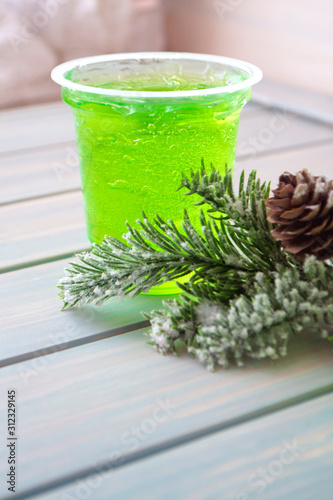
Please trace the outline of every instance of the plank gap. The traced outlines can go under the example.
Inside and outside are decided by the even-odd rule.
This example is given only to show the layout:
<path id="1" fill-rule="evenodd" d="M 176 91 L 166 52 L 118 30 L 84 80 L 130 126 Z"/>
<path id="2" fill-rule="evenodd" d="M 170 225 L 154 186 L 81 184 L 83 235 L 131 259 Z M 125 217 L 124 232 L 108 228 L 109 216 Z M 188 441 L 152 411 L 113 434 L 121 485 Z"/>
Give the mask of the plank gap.
<path id="1" fill-rule="evenodd" d="M 13 205 L 17 203 L 21 203 L 31 201 L 39 200 L 40 199 L 44 199 L 53 196 L 59 196 L 65 194 L 73 193 L 81 191 L 81 187 L 75 187 L 77 188 L 65 189 L 61 191 L 43 194 L 33 196 L 14 200 L 5 202 L 0 202 L 0 207 L 4 206 Z"/>
<path id="2" fill-rule="evenodd" d="M 5 151 L 0 151 L 0 159 L 10 157 L 14 155 L 20 156 L 21 155 L 37 152 L 47 151 L 60 148 L 60 147 L 64 147 L 69 146 L 76 147 L 76 140 L 71 139 L 71 140 L 62 141 L 55 143 L 47 143 L 43 145 L 38 145 L 24 148 Z"/>
<path id="3" fill-rule="evenodd" d="M 2 368 L 37 358 L 42 356 L 42 357 L 84 345 L 102 340 L 145 328 L 149 327 L 150 323 L 149 320 L 142 320 L 142 321 L 128 325 L 105 331 L 81 338 L 77 338 L 70 341 L 59 344 L 53 345 L 34 351 L 11 357 L 6 359 L 0 360 L 0 368 Z"/>
<path id="4" fill-rule="evenodd" d="M 83 252 L 90 251 L 91 249 L 90 247 L 86 247 L 75 251 L 75 252 L 66 253 L 57 255 L 58 256 L 47 257 L 43 259 L 37 259 L 39 260 L 25 262 L 17 265 L 5 267 L 6 268 L 0 268 L 0 274 L 6 274 L 10 272 L 21 270 L 32 267 L 38 266 L 44 264 L 50 263 L 64 259 L 70 259 L 75 257 L 75 254 Z"/>

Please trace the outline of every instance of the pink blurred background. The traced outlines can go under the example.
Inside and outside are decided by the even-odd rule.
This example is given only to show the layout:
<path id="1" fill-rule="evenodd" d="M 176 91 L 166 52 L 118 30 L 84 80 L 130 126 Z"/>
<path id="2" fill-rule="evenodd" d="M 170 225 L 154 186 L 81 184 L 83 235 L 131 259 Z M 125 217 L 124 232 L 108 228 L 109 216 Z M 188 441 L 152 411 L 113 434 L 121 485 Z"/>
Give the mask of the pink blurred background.
<path id="1" fill-rule="evenodd" d="M 0 108 L 60 99 L 59 87 L 50 80 L 50 71 L 57 64 L 76 57 L 115 52 L 169 50 L 218 54 L 243 59 L 258 65 L 263 70 L 265 78 L 333 96 L 333 4 L 331 0 L 221 0 L 2 0 L 0 4 Z"/>

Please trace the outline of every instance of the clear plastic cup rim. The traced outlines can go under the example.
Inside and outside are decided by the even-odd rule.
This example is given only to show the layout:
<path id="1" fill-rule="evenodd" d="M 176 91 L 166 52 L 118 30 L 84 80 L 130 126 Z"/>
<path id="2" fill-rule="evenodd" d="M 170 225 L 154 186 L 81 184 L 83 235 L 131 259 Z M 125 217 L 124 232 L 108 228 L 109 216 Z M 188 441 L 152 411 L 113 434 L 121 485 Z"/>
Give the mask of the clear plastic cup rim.
<path id="1" fill-rule="evenodd" d="M 61 64 L 55 67 L 50 74 L 53 81 L 70 90 L 102 95 L 109 96 L 115 96 L 131 98 L 151 98 L 156 97 L 160 98 L 200 96 L 215 94 L 228 94 L 250 88 L 262 79 L 262 71 L 255 65 L 240 60 L 227 57 L 205 54 L 178 52 L 130 52 L 132 53 L 111 54 L 81 58 L 72 60 Z M 65 76 L 72 68 L 83 66 L 94 63 L 125 60 L 126 59 L 155 59 L 153 58 L 178 60 L 185 59 L 190 59 L 199 61 L 217 63 L 229 65 L 244 71 L 250 76 L 241 82 L 229 85 L 205 89 L 182 91 L 178 90 L 162 91 L 134 91 L 111 89 L 106 89 L 79 84 L 68 80 Z"/>

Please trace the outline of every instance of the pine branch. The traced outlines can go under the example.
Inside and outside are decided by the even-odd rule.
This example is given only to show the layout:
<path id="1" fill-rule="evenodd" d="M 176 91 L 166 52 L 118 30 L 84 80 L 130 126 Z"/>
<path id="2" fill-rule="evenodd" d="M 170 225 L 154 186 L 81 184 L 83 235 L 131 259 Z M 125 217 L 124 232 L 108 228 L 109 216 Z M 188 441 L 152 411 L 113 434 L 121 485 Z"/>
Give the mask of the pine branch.
<path id="1" fill-rule="evenodd" d="M 64 302 L 64 307 L 92 303 L 99 304 L 111 297 L 129 295 L 134 296 L 147 291 L 152 287 L 167 281 L 176 280 L 190 273 L 194 273 L 191 279 L 192 283 L 211 273 L 225 278 L 225 291 L 228 296 L 233 295 L 250 275 L 254 274 L 256 268 L 249 259 L 240 259 L 232 244 L 221 234 L 217 234 L 215 225 L 211 224 L 202 212 L 200 219 L 204 229 L 202 235 L 193 227 L 186 211 L 181 233 L 172 221 L 166 222 L 157 215 L 153 224 L 147 219 L 137 221 L 140 230 L 127 225 L 129 232 L 124 236 L 128 243 L 126 244 L 107 236 L 102 244 L 94 244 L 92 250 L 78 255 L 80 263 L 71 263 L 72 268 L 66 269 L 66 276 L 59 280 L 60 295 Z"/>
<path id="2" fill-rule="evenodd" d="M 224 220 L 229 220 L 236 221 L 238 226 L 248 230 L 256 230 L 260 228 L 268 233 L 273 227 L 264 216 L 266 212 L 264 201 L 269 197 L 270 189 L 270 184 L 262 183 L 256 177 L 256 172 L 254 169 L 249 175 L 248 180 L 245 187 L 245 173 L 243 169 L 239 182 L 238 195 L 236 196 L 234 192 L 232 171 L 228 170 L 225 175 L 221 176 L 220 172 L 211 165 L 211 170 L 208 174 L 203 161 L 200 171 L 192 171 L 189 177 L 184 174 L 179 189 L 185 188 L 189 191 L 185 193 L 186 196 L 197 195 L 202 199 L 196 205 L 208 204 L 211 208 L 207 211 L 210 213 L 219 212 Z"/>
<path id="3" fill-rule="evenodd" d="M 333 329 L 333 262 L 322 263 L 311 256 L 302 264 L 281 249 L 281 245 L 270 234 L 274 226 L 267 221 L 265 202 L 269 195 L 269 186 L 257 180 L 255 170 L 251 173 L 245 187 L 243 171 L 241 176 L 238 193 L 234 194 L 231 172 L 222 177 L 213 167 L 208 175 L 203 164 L 200 172 L 192 172 L 189 177 L 183 176 L 181 187 L 187 190 L 186 195 L 197 195 L 202 200 L 197 204 L 203 207 L 200 217 L 200 228 L 193 226 L 186 211 L 180 228 L 171 220 L 166 222 L 157 215 L 152 221 L 143 216 L 135 228 L 127 224 L 128 233 L 124 236 L 126 244 L 107 236 L 101 245 L 94 244 L 92 250 L 78 255 L 79 262 L 74 262 L 59 281 L 60 295 L 64 301 L 64 307 L 93 303 L 100 304 L 111 297 L 127 295 L 133 296 L 148 291 L 151 287 L 189 275 L 189 282 L 178 285 L 183 293 L 176 299 L 164 302 L 165 309 L 143 315 L 151 320 L 150 341 L 161 353 L 176 352 L 177 342 L 184 342 L 188 351 L 213 370 L 218 365 L 225 367 L 232 361 L 241 366 L 246 358 L 276 358 L 286 354 L 289 337 L 310 330 L 320 331 L 326 338 Z"/>
<path id="4" fill-rule="evenodd" d="M 237 197 L 234 192 L 232 172 L 228 170 L 223 178 L 213 166 L 208 174 L 203 161 L 200 172 L 192 170 L 190 176 L 183 175 L 180 189 L 187 188 L 186 196 L 197 195 L 202 199 L 196 205 L 208 204 L 210 207 L 207 211 L 212 218 L 217 218 L 223 222 L 223 228 L 225 232 L 232 231 L 232 237 L 239 236 L 235 242 L 237 246 L 241 240 L 244 247 L 250 249 L 250 255 L 254 245 L 265 257 L 270 256 L 272 262 L 288 266 L 289 264 L 297 265 L 296 261 L 287 254 L 281 251 L 281 245 L 270 235 L 275 226 L 267 221 L 265 201 L 269 197 L 270 189 L 270 183 L 266 184 L 257 179 L 255 170 L 250 172 L 246 186 L 244 169 L 241 173 Z M 252 242 L 252 248 L 248 246 L 248 242 Z"/>
<path id="5" fill-rule="evenodd" d="M 163 353 L 176 351 L 176 342 L 180 340 L 185 343 L 189 352 L 193 354 L 212 371 L 218 364 L 226 368 L 231 361 L 242 365 L 245 357 L 275 359 L 286 354 L 289 337 L 310 330 L 321 333 L 324 338 L 333 330 L 333 264 L 318 262 L 314 257 L 310 257 L 305 262 L 301 269 L 293 268 L 285 269 L 281 268 L 267 276 L 260 272 L 247 284 L 245 293 L 231 300 L 227 305 L 217 301 L 208 300 L 197 295 L 195 298 L 184 295 L 172 301 L 164 302 L 166 309 L 161 311 L 153 311 L 150 315 L 144 314 L 150 319 L 152 327 L 148 334 L 151 342 Z"/>
<path id="6" fill-rule="evenodd" d="M 218 210 L 222 215 L 219 220 L 215 220 L 201 212 L 200 221 L 201 229 L 194 228 L 185 210 L 184 219 L 180 230 L 171 220 L 167 222 L 157 216 L 152 222 L 143 215 L 144 221 L 137 220 L 139 230 L 127 224 L 126 244 L 107 236 L 102 244 L 94 244 L 92 250 L 78 255 L 80 262 L 71 263 L 72 268 L 66 269 L 66 276 L 59 280 L 60 296 L 64 301 L 64 308 L 89 303 L 100 304 L 111 297 L 127 295 L 134 296 L 148 291 L 152 287 L 168 281 L 173 281 L 193 273 L 188 284 L 181 287 L 194 296 L 198 294 L 211 299 L 228 300 L 243 291 L 244 283 L 259 271 L 267 273 L 275 269 L 277 264 L 290 265 L 292 258 L 280 251 L 280 245 L 269 234 L 270 225 L 266 222 L 266 210 L 264 202 L 269 193 L 265 183 L 261 185 L 254 172 L 251 173 L 245 190 L 244 187 L 244 172 L 241 177 L 238 198 L 233 194 L 232 177 L 230 171 L 223 179 L 214 168 L 208 176 L 203 165 L 200 175 L 193 172 L 190 179 L 183 177 L 182 186 L 189 188 L 189 194 L 200 194 L 203 203 L 210 204 L 209 212 Z M 211 284 L 206 286 L 207 279 Z"/>

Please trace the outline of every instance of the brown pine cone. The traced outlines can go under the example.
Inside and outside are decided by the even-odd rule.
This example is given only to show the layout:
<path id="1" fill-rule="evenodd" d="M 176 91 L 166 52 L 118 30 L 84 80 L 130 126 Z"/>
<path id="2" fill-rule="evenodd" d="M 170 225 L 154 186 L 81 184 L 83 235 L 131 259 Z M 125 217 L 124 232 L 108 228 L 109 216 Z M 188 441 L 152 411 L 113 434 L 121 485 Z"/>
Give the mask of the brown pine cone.
<path id="1" fill-rule="evenodd" d="M 294 175 L 286 172 L 280 176 L 278 188 L 273 190 L 274 196 L 266 201 L 266 205 L 269 209 L 267 216 L 268 221 L 279 225 L 271 233 L 276 240 L 281 240 L 282 246 L 299 260 L 304 262 L 306 255 L 314 255 L 320 260 L 326 260 L 333 257 L 333 180 L 329 181 L 323 176 L 313 176 L 306 168 Z"/>

